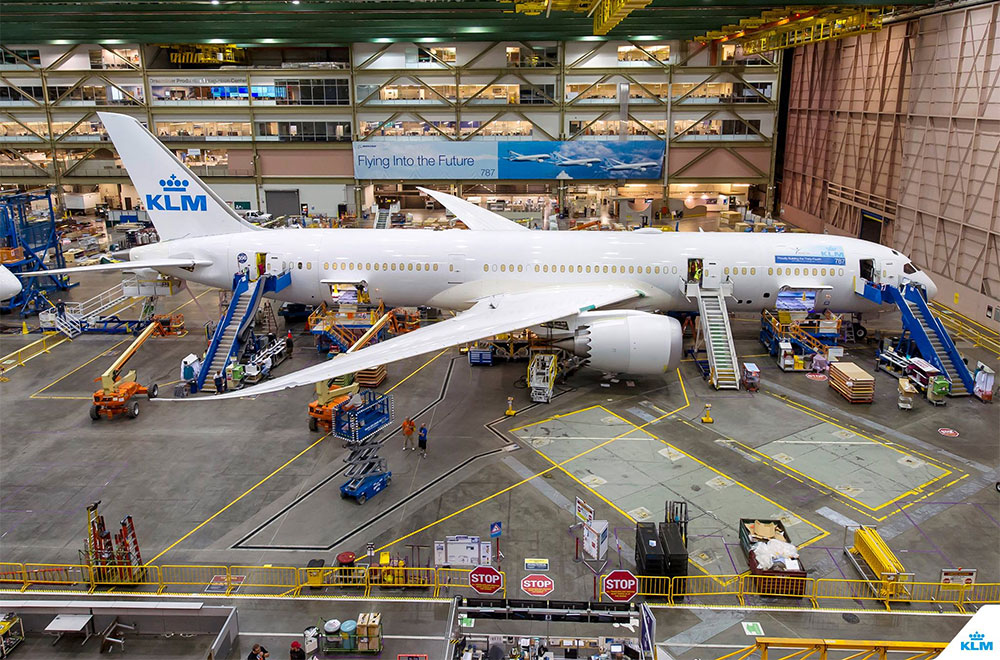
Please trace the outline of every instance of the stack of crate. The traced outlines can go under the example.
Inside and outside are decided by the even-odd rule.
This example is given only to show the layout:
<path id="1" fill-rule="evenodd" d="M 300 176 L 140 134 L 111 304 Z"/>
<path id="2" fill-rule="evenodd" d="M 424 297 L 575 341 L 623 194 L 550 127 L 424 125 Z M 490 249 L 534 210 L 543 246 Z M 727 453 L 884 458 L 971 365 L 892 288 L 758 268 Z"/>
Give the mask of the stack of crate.
<path id="1" fill-rule="evenodd" d="M 829 375 L 829 385 L 851 403 L 870 403 L 874 400 L 875 378 L 855 364 L 850 362 L 835 362 L 830 364 Z"/>
<path id="2" fill-rule="evenodd" d="M 381 614 L 377 612 L 371 613 L 360 613 L 357 626 L 357 651 L 377 652 L 381 651 L 382 643 L 382 633 Z"/>

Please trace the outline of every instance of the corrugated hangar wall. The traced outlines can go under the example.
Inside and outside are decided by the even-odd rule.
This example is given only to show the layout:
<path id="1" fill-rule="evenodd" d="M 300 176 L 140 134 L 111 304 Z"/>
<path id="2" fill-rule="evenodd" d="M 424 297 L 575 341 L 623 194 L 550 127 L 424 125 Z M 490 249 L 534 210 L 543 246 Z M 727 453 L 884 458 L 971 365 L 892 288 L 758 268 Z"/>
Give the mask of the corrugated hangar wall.
<path id="1" fill-rule="evenodd" d="M 929 11 L 908 21 L 894 23 L 877 33 L 798 48 L 793 55 L 781 190 L 781 217 L 809 229 L 856 236 L 870 236 L 871 224 L 881 218 L 881 241 L 911 256 L 917 265 L 932 272 L 940 290 L 937 299 L 995 328 L 1000 322 L 1000 2 L 972 3 L 947 11 Z"/>

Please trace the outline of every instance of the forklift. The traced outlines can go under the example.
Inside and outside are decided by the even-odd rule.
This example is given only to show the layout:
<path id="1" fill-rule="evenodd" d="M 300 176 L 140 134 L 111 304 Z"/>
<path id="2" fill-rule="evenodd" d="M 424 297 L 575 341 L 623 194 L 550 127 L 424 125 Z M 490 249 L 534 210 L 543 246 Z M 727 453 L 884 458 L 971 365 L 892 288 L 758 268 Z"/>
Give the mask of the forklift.
<path id="1" fill-rule="evenodd" d="M 153 321 L 142 331 L 123 353 L 102 375 L 94 380 L 101 382 L 101 388 L 95 391 L 93 397 L 93 404 L 90 409 L 90 416 L 95 422 L 103 416 L 111 419 L 122 414 L 133 419 L 139 415 L 139 406 L 138 397 L 144 395 L 151 399 L 157 396 L 158 388 L 155 383 L 148 386 L 141 385 L 137 382 L 135 370 L 129 371 L 122 377 L 122 371 L 126 363 L 131 359 L 146 340 L 155 334 L 167 334 L 159 321 Z"/>

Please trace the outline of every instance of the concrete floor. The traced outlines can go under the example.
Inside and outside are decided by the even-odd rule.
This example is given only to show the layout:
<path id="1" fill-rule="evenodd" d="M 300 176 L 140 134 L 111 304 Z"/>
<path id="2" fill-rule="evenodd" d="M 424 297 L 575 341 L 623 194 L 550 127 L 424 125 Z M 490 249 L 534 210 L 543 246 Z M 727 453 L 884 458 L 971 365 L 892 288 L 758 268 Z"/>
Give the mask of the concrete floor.
<path id="1" fill-rule="evenodd" d="M 607 567 L 632 567 L 634 520 L 659 520 L 665 499 L 686 499 L 691 511 L 691 573 L 738 574 L 747 569 L 737 536 L 739 517 L 775 517 L 784 520 L 811 577 L 858 577 L 843 556 L 845 523 L 873 523 L 917 580 L 936 581 L 941 567 L 977 567 L 980 582 L 1000 582 L 1000 499 L 993 485 L 1000 480 L 997 409 L 970 398 L 952 399 L 942 408 L 918 401 L 911 412 L 896 409 L 894 379 L 878 373 L 875 404 L 851 406 L 825 383 L 778 370 L 756 341 L 757 323 L 735 322 L 737 351 L 763 368 L 761 392 L 716 392 L 708 387 L 693 364 L 685 361 L 676 374 L 602 386 L 599 374 L 585 370 L 570 376 L 551 405 L 532 405 L 520 384 L 524 363 L 472 368 L 456 349 L 388 366 L 397 417 L 413 415 L 430 428 L 429 457 L 402 451 L 398 424 L 391 427 L 384 452 L 394 476 L 392 486 L 362 507 L 338 497 L 345 451 L 336 439 L 308 432 L 305 408 L 312 392 L 302 389 L 234 402 L 143 402 L 140 418 L 92 422 L 87 415 L 94 379 L 129 343 L 121 337 L 84 336 L 11 371 L 0 391 L 0 555 L 4 561 L 74 563 L 84 542 L 86 505 L 98 500 L 109 521 L 132 514 L 146 562 L 168 564 L 304 566 L 313 557 L 330 563 L 345 549 L 362 554 L 368 542 L 401 557 L 454 533 L 487 536 L 489 523 L 500 519 L 509 598 L 518 597 L 526 557 L 547 558 L 556 588 L 551 598 L 581 600 L 593 598 L 595 565 L 574 562 L 573 501 L 578 496 L 588 501 L 613 532 Z M 853 624 L 832 613 L 760 611 L 745 610 L 659 609 L 658 637 L 674 657 L 704 657 L 710 646 L 747 642 L 740 621 L 760 621 L 767 634 L 948 640 L 967 619 L 961 616 L 864 614 Z M 131 363 L 142 381 L 165 385 L 178 378 L 180 357 L 205 350 L 203 323 L 217 315 L 216 293 L 194 287 L 197 304 L 186 293 L 159 301 L 160 312 L 183 306 L 190 334 L 185 338 L 152 338 Z M 356 602 L 239 598 L 241 630 L 266 633 L 245 641 L 244 654 L 255 640 L 283 654 L 291 637 L 321 617 L 359 608 Z M 383 603 L 387 634 L 402 635 L 398 653 L 422 648 L 434 659 L 451 625 L 441 603 Z M 165 638 L 131 645 L 128 653 L 142 657 L 201 657 L 204 649 Z M 321 360 L 296 325 L 295 359 L 278 367 L 284 373 Z M 84 299 L 113 283 L 111 275 L 73 290 L 67 298 Z M 872 349 L 849 348 L 849 356 L 871 372 Z M 0 336 L 0 355 L 34 337 Z M 508 394 L 520 412 L 513 420 L 502 416 Z M 699 423 L 705 403 L 712 403 L 713 425 Z M 972 361 L 989 357 L 959 344 Z M 938 434 L 944 426 L 960 432 L 955 439 Z M 74 654 L 58 645 L 60 658 Z"/>

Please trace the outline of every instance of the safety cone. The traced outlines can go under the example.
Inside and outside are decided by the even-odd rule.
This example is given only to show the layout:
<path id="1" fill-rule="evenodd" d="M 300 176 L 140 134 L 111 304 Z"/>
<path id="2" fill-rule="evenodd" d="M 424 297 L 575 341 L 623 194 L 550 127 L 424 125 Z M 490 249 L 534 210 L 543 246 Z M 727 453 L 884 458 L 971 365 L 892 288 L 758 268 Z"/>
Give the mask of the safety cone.
<path id="1" fill-rule="evenodd" d="M 710 413 L 711 405 L 710 403 L 706 403 L 704 408 L 704 412 L 701 418 L 701 422 L 705 424 L 709 424 L 714 423 L 714 419 L 712 418 Z"/>
<path id="2" fill-rule="evenodd" d="M 22 321 L 22 325 L 21 334 L 25 335 L 29 334 L 29 330 L 26 321 Z"/>

